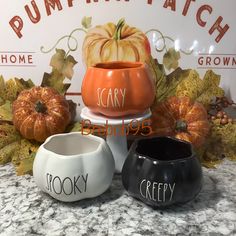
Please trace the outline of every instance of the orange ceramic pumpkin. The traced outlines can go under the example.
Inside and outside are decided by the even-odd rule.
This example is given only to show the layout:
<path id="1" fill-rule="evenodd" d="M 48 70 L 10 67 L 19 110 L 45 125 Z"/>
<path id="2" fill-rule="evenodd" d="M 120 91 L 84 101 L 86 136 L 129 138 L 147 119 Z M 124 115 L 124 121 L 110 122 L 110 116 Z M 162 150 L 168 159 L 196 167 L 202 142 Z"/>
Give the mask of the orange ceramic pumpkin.
<path id="1" fill-rule="evenodd" d="M 149 59 L 151 51 L 149 42 L 145 34 L 137 28 L 128 26 L 122 18 L 117 25 L 112 23 L 108 23 L 104 25 L 100 25 L 95 27 L 88 31 L 83 44 L 83 59 L 85 63 L 88 67 L 96 64 L 101 62 L 114 61 L 138 61 L 145 62 Z"/>
<path id="2" fill-rule="evenodd" d="M 152 128 L 154 133 L 161 136 L 173 136 L 180 139 L 190 142 L 196 147 L 200 147 L 204 142 L 209 131 L 210 127 L 208 119 L 206 110 L 201 103 L 191 101 L 190 97 L 170 97 L 165 101 L 156 105 L 152 111 Z"/>
<path id="3" fill-rule="evenodd" d="M 69 110 L 69 106 L 65 98 L 52 88 L 46 87 L 34 87 L 30 89 L 22 91 L 19 95 L 17 99 L 13 103 L 13 122 L 15 126 L 20 132 L 22 136 L 28 139 L 33 139 L 37 141 L 42 142 L 51 135 L 64 132 L 66 127 L 69 123 L 71 119 L 70 111 Z"/>
<path id="4" fill-rule="evenodd" d="M 153 80 L 147 67 L 142 62 L 108 62 L 106 63 L 100 63 L 94 66 L 88 68 L 82 83 L 82 97 L 84 104 L 94 112 L 100 113 L 107 116 L 114 117 L 118 117 L 127 115 L 131 115 L 144 112 L 152 105 L 155 97 L 155 89 Z"/>

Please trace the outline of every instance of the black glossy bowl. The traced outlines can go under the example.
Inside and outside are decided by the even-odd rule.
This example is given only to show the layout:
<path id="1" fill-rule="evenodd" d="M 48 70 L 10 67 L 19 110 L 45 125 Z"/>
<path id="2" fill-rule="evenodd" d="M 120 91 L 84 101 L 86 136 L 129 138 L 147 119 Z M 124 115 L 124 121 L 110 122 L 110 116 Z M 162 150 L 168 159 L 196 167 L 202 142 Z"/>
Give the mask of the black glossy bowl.
<path id="1" fill-rule="evenodd" d="M 202 170 L 201 165 L 195 153 L 194 152 L 191 144 L 171 137 L 154 137 L 150 138 L 140 139 L 134 142 L 131 147 L 127 158 L 123 166 L 122 173 L 122 180 L 124 188 L 134 197 L 153 207 L 163 207 L 175 204 L 184 203 L 194 199 L 196 195 L 200 192 L 202 184 Z"/>

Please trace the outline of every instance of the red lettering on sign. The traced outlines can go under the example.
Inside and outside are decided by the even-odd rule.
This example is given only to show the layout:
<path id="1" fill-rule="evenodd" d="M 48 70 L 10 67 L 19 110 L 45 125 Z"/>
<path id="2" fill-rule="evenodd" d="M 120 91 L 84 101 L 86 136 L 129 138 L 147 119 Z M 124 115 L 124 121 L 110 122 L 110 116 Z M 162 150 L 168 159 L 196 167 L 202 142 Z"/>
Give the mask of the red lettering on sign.
<path id="1" fill-rule="evenodd" d="M 9 66 L 13 66 L 11 65 L 18 66 L 35 66 L 33 60 L 33 55 L 26 52 L 21 52 L 23 53 L 17 52 L 13 54 L 12 52 L 7 52 L 4 54 L 0 54 L 0 65 L 5 66 L 3 65 Z"/>
<path id="2" fill-rule="evenodd" d="M 38 6 L 37 8 L 37 3 L 36 5 L 35 1 L 31 1 L 31 3 L 33 7 L 35 15 L 34 17 L 28 5 L 25 6 L 25 9 L 32 23 L 38 23 L 40 21 L 41 17 L 41 16 Z"/>
<path id="3" fill-rule="evenodd" d="M 211 57 L 206 57 L 206 65 L 212 66 L 211 65 Z"/>
<path id="4" fill-rule="evenodd" d="M 223 17 L 220 16 L 216 21 L 209 31 L 210 36 L 212 33 L 213 35 L 213 33 L 216 29 L 219 33 L 220 34 L 216 37 L 215 41 L 218 43 L 229 29 L 229 25 L 227 23 L 226 25 L 222 27 L 221 24 L 223 20 Z"/>
<path id="5" fill-rule="evenodd" d="M 222 54 L 207 54 L 203 55 L 198 58 L 198 65 L 201 66 L 197 68 L 213 68 L 232 69 L 236 69 L 236 58 L 233 53 L 228 55 L 224 53 Z"/>
<path id="6" fill-rule="evenodd" d="M 198 23 L 201 27 L 205 27 L 205 26 L 207 22 L 203 20 L 202 21 L 202 16 L 203 12 L 207 11 L 210 15 L 211 14 L 213 9 L 212 8 L 212 7 L 208 5 L 204 5 L 200 7 L 197 12 L 196 18 Z"/>
<path id="7" fill-rule="evenodd" d="M 73 7 L 73 0 L 68 0 L 68 5 L 69 7 Z"/>
<path id="8" fill-rule="evenodd" d="M 10 57 L 10 61 L 12 64 L 16 63 L 17 59 L 15 55 L 11 55 Z"/>
<path id="9" fill-rule="evenodd" d="M 187 14 L 191 3 L 197 1 L 195 0 L 187 0 L 184 7 L 182 14 L 184 16 L 188 15 Z"/>
<path id="10" fill-rule="evenodd" d="M 93 0 L 91 0 L 86 0 L 86 3 L 91 3 L 92 1 Z M 152 3 L 152 0 L 151 1 L 149 0 L 148 0 L 148 4 L 151 4 Z M 93 1 L 93 2 L 98 2 L 100 0 L 94 0 Z M 109 2 L 111 0 L 106 0 L 104 1 Z M 124 1 L 128 1 L 130 0 L 126 0 Z M 121 0 L 116 0 L 119 1 Z M 151 3 L 149 3 L 150 1 Z"/>
<path id="11" fill-rule="evenodd" d="M 203 65 L 203 57 L 199 57 L 198 59 L 198 63 L 199 65 Z"/>
<path id="12" fill-rule="evenodd" d="M 220 64 L 221 62 L 221 61 L 220 57 L 215 57 L 214 60 L 214 65 L 216 65 L 216 66 Z"/>
<path id="13" fill-rule="evenodd" d="M 24 63 L 22 64 L 26 63 L 25 56 L 26 55 L 19 55 L 19 64 Z"/>
<path id="14" fill-rule="evenodd" d="M 51 15 L 51 7 L 54 11 L 56 7 L 57 7 L 59 11 L 62 10 L 62 6 L 60 2 L 60 0 L 44 0 L 47 14 L 48 16 Z"/>
<path id="15" fill-rule="evenodd" d="M 2 64 L 7 63 L 8 63 L 8 59 L 7 55 L 1 55 L 1 62 Z"/>
<path id="16" fill-rule="evenodd" d="M 44 0 L 44 9 L 41 9 L 36 0 L 31 0 L 31 4 L 25 5 L 25 11 L 29 18 L 24 19 L 17 15 L 12 18 L 9 22 L 10 26 L 20 39 L 23 35 L 22 33 L 24 24 L 31 22 L 35 24 L 40 22 L 43 10 L 46 11 L 47 16 L 51 15 L 53 10 L 62 11 L 63 7 L 60 0 Z M 209 16 L 213 14 L 213 8 L 209 5 L 205 4 L 205 5 L 200 6 L 200 8 L 196 10 L 196 19 L 199 26 L 204 27 L 207 25 Z M 230 28 L 228 24 L 222 25 L 223 17 L 219 16 L 213 25 L 208 32 L 211 36 L 215 31 L 218 31 L 218 34 L 215 40 L 218 44 L 225 34 Z M 163 7 L 174 12 L 176 11 L 176 7 L 177 1 L 175 0 L 165 0 Z M 182 15 L 185 16 L 189 13 L 190 7 L 193 2 L 196 2 L 196 0 L 185 0 L 184 6 L 182 11 Z M 88 4 L 92 3 L 105 2 L 109 3 L 113 1 L 110 0 L 84 0 L 84 2 Z M 73 7 L 76 1 L 72 0 L 66 0 L 68 7 Z M 150 5 L 155 1 L 152 0 L 145 0 L 146 3 Z M 130 0 L 115 0 L 121 2 L 119 3 L 126 2 L 130 2 Z M 26 20 L 23 23 L 23 19 Z"/>
<path id="17" fill-rule="evenodd" d="M 223 65 L 228 66 L 230 61 L 230 57 L 224 57 L 223 60 Z"/>
<path id="18" fill-rule="evenodd" d="M 233 56 L 232 62 L 232 66 L 236 65 L 236 58 L 234 57 Z"/>
<path id="19" fill-rule="evenodd" d="M 22 36 L 23 36 L 21 32 L 21 31 L 23 28 L 23 22 L 22 18 L 18 16 L 14 16 L 10 21 L 9 23 L 12 28 L 20 39 Z"/>
<path id="20" fill-rule="evenodd" d="M 163 7 L 166 8 L 170 7 L 172 11 L 176 11 L 176 0 L 166 0 Z"/>
<path id="21" fill-rule="evenodd" d="M 33 64 L 33 56 L 32 55 L 28 55 L 28 64 Z"/>

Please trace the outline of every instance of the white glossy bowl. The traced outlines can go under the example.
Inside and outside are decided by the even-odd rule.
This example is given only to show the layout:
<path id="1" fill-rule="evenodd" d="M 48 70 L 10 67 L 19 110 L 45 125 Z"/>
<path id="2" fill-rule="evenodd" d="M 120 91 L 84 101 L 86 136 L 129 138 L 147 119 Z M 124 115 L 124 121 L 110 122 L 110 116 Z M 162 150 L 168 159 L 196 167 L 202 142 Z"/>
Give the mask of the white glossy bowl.
<path id="1" fill-rule="evenodd" d="M 70 202 L 88 198 L 96 197 L 106 191 L 109 187 L 112 181 L 115 165 L 111 150 L 103 139 L 92 135 L 83 135 L 76 131 L 75 133 L 61 134 L 54 135 L 48 138 L 40 147 L 36 155 L 33 166 L 33 175 L 36 183 L 39 188 L 53 197 L 61 201 Z"/>

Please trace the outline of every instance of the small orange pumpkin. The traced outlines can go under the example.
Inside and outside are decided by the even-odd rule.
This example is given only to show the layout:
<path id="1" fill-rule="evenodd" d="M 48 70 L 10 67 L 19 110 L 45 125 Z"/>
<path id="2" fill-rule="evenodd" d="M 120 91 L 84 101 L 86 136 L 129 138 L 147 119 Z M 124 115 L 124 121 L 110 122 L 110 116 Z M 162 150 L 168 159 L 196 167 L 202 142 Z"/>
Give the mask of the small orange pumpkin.
<path id="1" fill-rule="evenodd" d="M 64 132 L 71 119 L 71 115 L 69 110 L 69 106 L 65 98 L 52 88 L 46 87 L 41 87 L 37 86 L 30 89 L 22 91 L 19 95 L 17 99 L 13 103 L 13 121 L 14 125 L 20 132 L 22 136 L 28 139 L 33 139 L 37 141 L 42 142 L 48 137 L 54 134 L 60 133 Z"/>
<path id="2" fill-rule="evenodd" d="M 89 67 L 101 62 L 114 61 L 138 61 L 145 62 L 149 60 L 151 52 L 150 45 L 148 39 L 144 33 L 135 27 L 131 27 L 125 23 L 124 19 L 121 19 L 116 26 L 114 23 L 108 23 L 104 25 L 99 25 L 89 30 L 85 38 L 83 45 L 83 59 L 86 65 Z"/>
<path id="3" fill-rule="evenodd" d="M 107 116 L 116 117 L 131 115 L 144 112 L 151 106 L 155 98 L 155 91 L 154 82 L 150 72 L 144 63 L 138 62 L 112 62 L 100 63 L 92 67 L 88 68 L 82 83 L 82 97 L 84 104 L 94 112 L 100 113 Z"/>
<path id="4" fill-rule="evenodd" d="M 206 110 L 203 105 L 197 102 L 193 102 L 189 97 L 174 97 L 169 98 L 165 101 L 156 105 L 152 110 L 152 125 L 153 133 L 160 136 L 173 136 L 180 139 L 190 142 L 196 147 L 200 147 L 204 142 L 209 131 L 210 127 Z"/>

